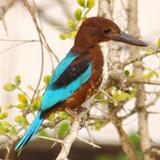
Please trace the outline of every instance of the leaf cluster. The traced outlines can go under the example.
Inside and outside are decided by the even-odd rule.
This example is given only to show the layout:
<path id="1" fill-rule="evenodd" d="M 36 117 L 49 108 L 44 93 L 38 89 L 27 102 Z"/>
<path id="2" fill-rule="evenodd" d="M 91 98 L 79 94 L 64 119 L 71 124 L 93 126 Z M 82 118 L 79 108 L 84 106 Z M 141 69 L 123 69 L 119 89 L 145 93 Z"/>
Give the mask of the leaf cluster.
<path id="1" fill-rule="evenodd" d="M 60 34 L 60 39 L 64 40 L 68 38 L 75 38 L 76 35 L 79 28 L 79 27 L 84 20 L 86 19 L 89 12 L 94 6 L 95 4 L 95 0 L 77 0 L 77 4 L 78 3 L 80 7 L 75 10 L 74 13 L 74 19 L 69 19 L 67 22 L 67 32 L 64 32 Z"/>
<path id="2" fill-rule="evenodd" d="M 17 96 L 17 104 L 10 104 L 5 106 L 5 110 L 9 110 L 7 111 L 1 111 L 0 114 L 0 135 L 3 135 L 8 137 L 17 136 L 21 130 L 27 128 L 30 124 L 30 122 L 28 116 L 30 114 L 34 116 L 38 110 L 41 104 L 41 102 L 42 94 L 44 90 L 48 85 L 51 77 L 50 75 L 46 75 L 43 77 L 43 81 L 44 85 L 43 87 L 39 89 L 36 95 L 33 99 L 26 93 L 28 92 L 23 90 L 21 86 L 22 81 L 20 75 L 17 75 L 14 80 L 13 82 L 5 83 L 3 87 L 5 91 L 10 92 L 12 92 L 16 90 L 18 91 Z M 60 119 L 55 127 L 55 129 L 56 133 L 59 138 L 63 138 L 66 136 L 70 129 L 71 124 L 70 117 L 66 112 L 64 112 L 60 111 L 55 117 L 54 113 L 50 115 L 46 121 L 50 123 L 55 123 L 54 121 L 58 119 Z M 14 124 L 9 123 L 7 118 L 10 114 L 11 110 L 16 110 L 18 109 L 18 114 L 15 115 L 14 120 Z M 48 136 L 47 132 L 45 130 L 46 126 L 41 129 L 39 134 L 45 136 L 43 135 Z M 34 87 L 28 84 L 27 88 L 34 93 L 35 91 Z"/>

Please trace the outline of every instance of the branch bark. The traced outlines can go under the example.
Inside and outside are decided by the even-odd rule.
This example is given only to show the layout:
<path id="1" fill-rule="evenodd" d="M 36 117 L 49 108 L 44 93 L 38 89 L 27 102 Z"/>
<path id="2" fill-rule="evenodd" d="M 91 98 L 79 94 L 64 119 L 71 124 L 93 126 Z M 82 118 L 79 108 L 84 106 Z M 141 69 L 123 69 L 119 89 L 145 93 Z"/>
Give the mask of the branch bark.
<path id="1" fill-rule="evenodd" d="M 82 119 L 85 117 L 91 108 L 92 107 L 92 103 L 87 109 L 87 110 L 84 111 L 79 114 L 75 119 L 72 125 L 70 132 L 63 141 L 62 143 L 62 147 L 60 152 L 56 160 L 68 160 L 68 156 L 72 145 L 77 138 L 78 137 L 78 133 Z"/>
<path id="2" fill-rule="evenodd" d="M 4 28 L 7 34 L 7 28 L 4 17 L 6 13 L 13 5 L 16 1 L 17 0 L 1 0 L 0 3 L 0 20 L 2 20 Z"/>
<path id="3" fill-rule="evenodd" d="M 3 19 L 5 14 L 10 7 L 12 7 L 12 6 L 15 2 L 17 0 L 1 0 L 0 5 L 0 20 Z"/>
<path id="4" fill-rule="evenodd" d="M 111 6 L 110 0 L 99 0 L 98 7 L 98 16 L 108 18 L 112 19 L 111 18 L 111 14 L 109 14 L 113 11 L 111 11 L 111 7 L 110 4 Z"/>
<path id="5" fill-rule="evenodd" d="M 137 88 L 138 90 L 136 98 L 136 107 L 138 111 L 138 123 L 140 139 L 141 147 L 142 150 L 144 155 L 144 160 L 152 160 L 155 158 L 152 158 L 150 153 L 151 143 L 149 134 L 148 121 L 148 114 L 145 106 L 145 102 L 146 96 L 144 90 L 144 84 L 137 84 Z M 139 36 L 138 19 L 138 1 L 136 0 L 131 0 L 133 1 L 128 0 L 128 30 L 130 34 L 135 35 L 138 37 Z M 134 71 L 136 78 L 141 78 L 143 75 L 143 65 L 141 60 L 140 60 L 134 63 Z M 131 47 L 130 50 L 131 59 L 133 57 L 138 57 L 139 55 L 139 51 L 137 47 Z"/>
<path id="6" fill-rule="evenodd" d="M 117 113 L 117 108 L 120 108 L 113 105 L 115 104 L 111 103 L 108 103 L 109 112 L 109 116 L 111 121 L 116 128 L 119 135 L 120 141 L 122 145 L 122 148 L 129 160 L 136 160 L 138 159 L 135 149 L 133 145 L 130 141 L 122 125 L 122 119 L 118 118 Z M 109 65 L 108 82 L 108 87 L 110 84 L 110 80 L 111 82 L 114 80 L 123 81 L 124 77 L 123 72 L 120 61 L 120 54 L 118 54 L 120 47 L 116 45 L 113 44 L 109 45 L 109 57 L 108 55 L 109 61 Z M 114 1 L 106 0 L 99 0 L 99 13 L 98 15 L 112 18 L 114 5 Z M 106 47 L 108 47 L 107 45 Z"/>
<path id="7" fill-rule="evenodd" d="M 128 82 L 126 83 L 132 84 L 130 83 L 142 84 L 145 85 L 143 84 L 152 85 L 160 85 L 160 81 L 156 80 L 146 80 L 142 79 L 143 77 L 139 78 L 134 78 L 128 79 Z"/>
<path id="8" fill-rule="evenodd" d="M 62 147 L 60 152 L 56 160 L 67 160 L 68 158 L 67 159 L 70 150 L 73 143 L 76 139 L 78 134 L 78 131 L 80 127 L 80 117 L 81 119 L 80 115 L 79 117 L 75 119 L 74 124 L 73 122 L 72 127 L 69 135 L 64 139 L 62 143 Z"/>
<path id="9" fill-rule="evenodd" d="M 135 148 L 134 147 L 134 146 L 129 139 L 128 136 L 125 131 L 122 125 L 122 119 L 118 118 L 116 113 L 115 111 L 111 109 L 110 112 L 110 118 L 112 122 L 116 128 L 118 132 L 121 144 L 122 144 L 122 148 L 123 150 L 126 154 L 129 160 L 136 160 L 138 159 Z"/>

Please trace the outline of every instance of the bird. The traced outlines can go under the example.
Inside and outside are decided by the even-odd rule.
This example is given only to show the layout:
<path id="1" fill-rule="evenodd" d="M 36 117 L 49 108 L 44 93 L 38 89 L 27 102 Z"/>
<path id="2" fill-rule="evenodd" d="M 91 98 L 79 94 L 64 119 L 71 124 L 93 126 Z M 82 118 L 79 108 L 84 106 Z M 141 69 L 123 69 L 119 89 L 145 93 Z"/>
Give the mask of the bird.
<path id="1" fill-rule="evenodd" d="M 117 41 L 127 43 L 131 45 L 140 46 L 144 47 L 148 44 L 126 33 L 122 32 L 118 25 L 112 21 L 108 19 L 101 17 L 90 17 L 83 21 L 79 29 L 75 38 L 73 47 L 69 51 L 64 59 L 60 62 L 56 68 L 42 97 L 40 107 L 34 119 L 26 132 L 17 144 L 15 148 L 16 151 L 22 149 L 27 142 L 31 139 L 31 137 L 37 133 L 40 127 L 43 122 L 49 115 L 57 110 L 62 108 L 72 116 L 75 117 L 76 115 L 74 111 L 75 108 L 79 109 L 84 102 L 96 93 L 99 87 L 102 82 L 103 76 L 103 69 L 104 61 L 103 54 L 100 48 L 99 44 L 102 42 L 113 41 Z"/>

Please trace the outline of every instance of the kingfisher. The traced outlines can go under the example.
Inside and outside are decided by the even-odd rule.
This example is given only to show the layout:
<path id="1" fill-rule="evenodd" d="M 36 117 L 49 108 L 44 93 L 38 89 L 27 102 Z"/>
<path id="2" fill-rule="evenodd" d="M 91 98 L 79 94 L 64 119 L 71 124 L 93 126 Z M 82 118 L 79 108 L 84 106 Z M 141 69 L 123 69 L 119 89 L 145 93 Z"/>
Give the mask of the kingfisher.
<path id="1" fill-rule="evenodd" d="M 33 121 L 24 135 L 16 145 L 15 150 L 20 150 L 31 138 L 38 130 L 45 119 L 52 113 L 59 109 L 63 109 L 67 112 L 72 116 L 75 117 L 75 113 L 74 109 L 77 108 L 79 109 L 84 103 L 86 101 L 94 95 L 102 82 L 103 77 L 103 73 L 104 57 L 99 45 L 102 42 L 106 42 L 111 40 L 116 41 L 127 43 L 132 45 L 141 46 L 147 46 L 146 43 L 130 35 L 125 33 L 120 30 L 119 26 L 112 21 L 108 19 L 101 17 L 90 17 L 83 22 L 80 27 L 75 38 L 74 44 L 66 56 L 59 64 L 56 68 L 42 97 L 40 108 L 35 117 Z"/>

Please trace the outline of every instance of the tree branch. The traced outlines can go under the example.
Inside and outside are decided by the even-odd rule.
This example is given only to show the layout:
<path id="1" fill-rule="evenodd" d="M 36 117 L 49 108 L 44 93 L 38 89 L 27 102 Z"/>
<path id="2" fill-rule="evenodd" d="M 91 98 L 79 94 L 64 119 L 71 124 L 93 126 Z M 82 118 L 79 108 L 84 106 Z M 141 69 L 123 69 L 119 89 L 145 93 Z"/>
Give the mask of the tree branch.
<path id="1" fill-rule="evenodd" d="M 122 119 L 118 118 L 115 111 L 114 110 L 110 110 L 110 118 L 112 122 L 116 128 L 118 132 L 119 136 L 122 146 L 123 151 L 126 153 L 129 160 L 137 160 L 137 157 L 136 152 L 134 146 L 129 139 L 128 136 L 122 126 Z"/>
<path id="2" fill-rule="evenodd" d="M 138 123 L 140 138 L 141 149 L 142 149 L 144 156 L 144 160 L 153 160 L 150 154 L 151 143 L 149 134 L 148 123 L 148 115 L 145 104 L 145 100 L 146 96 L 144 90 L 144 84 L 137 84 L 137 88 L 136 103 L 136 107 L 138 111 Z M 139 37 L 138 19 L 137 14 L 138 16 L 138 4 L 137 0 L 131 0 L 133 1 L 128 0 L 128 30 L 130 34 L 135 35 L 138 37 Z M 141 59 L 145 57 L 142 57 L 140 60 L 134 63 L 134 71 L 136 78 L 141 78 L 143 75 L 143 65 Z M 139 49 L 136 47 L 131 47 L 130 50 L 130 54 L 131 58 L 134 57 L 136 58 L 139 57 Z M 132 62 L 133 64 L 133 61 Z"/>
<path id="3" fill-rule="evenodd" d="M 8 10 L 9 9 L 11 8 L 16 1 L 17 0 L 1 0 L 0 5 L 0 20 L 2 20 L 4 28 L 7 34 L 7 28 L 4 17 L 5 14 Z"/>
<path id="4" fill-rule="evenodd" d="M 131 84 L 130 83 L 142 84 L 155 85 L 160 85 L 160 81 L 156 80 L 145 80 L 141 78 L 130 78 L 132 79 L 128 79 L 127 82 L 127 83 Z"/>
<path id="5" fill-rule="evenodd" d="M 118 118 L 117 113 L 117 108 L 122 107 L 120 106 L 115 106 L 114 103 L 108 103 L 109 112 L 108 116 L 109 115 L 112 122 L 116 128 L 119 135 L 120 141 L 122 145 L 122 148 L 129 160 L 138 160 L 135 149 L 133 145 L 130 141 L 125 131 L 122 126 L 122 119 Z M 121 50 L 122 49 L 118 46 L 113 44 L 109 46 L 109 57 L 108 55 L 109 63 L 109 68 L 108 83 L 107 87 L 109 87 L 112 82 L 114 80 L 122 81 L 124 80 L 124 76 L 120 61 L 120 54 L 118 54 L 119 50 Z M 113 10 L 115 3 L 114 1 L 105 0 L 99 0 L 99 15 L 106 16 L 108 16 L 105 18 L 112 17 L 113 11 Z M 108 9 L 109 8 L 111 9 Z M 110 82 L 111 80 L 111 83 Z"/>
<path id="6" fill-rule="evenodd" d="M 155 51 L 151 54 L 146 54 L 134 56 L 125 61 L 122 65 L 123 68 L 128 65 L 129 65 L 138 61 L 140 61 L 144 58 L 148 57 L 149 56 L 155 55 L 160 53 L 160 50 L 157 50 Z"/>
<path id="7" fill-rule="evenodd" d="M 70 151 L 71 147 L 73 143 L 77 138 L 79 129 L 80 128 L 80 124 L 82 120 L 86 115 L 91 108 L 92 106 L 91 104 L 87 110 L 80 113 L 75 119 L 72 125 L 70 132 L 67 137 L 63 140 L 62 145 L 61 151 L 60 152 L 56 160 L 66 160 L 69 158 L 67 158 Z"/>

